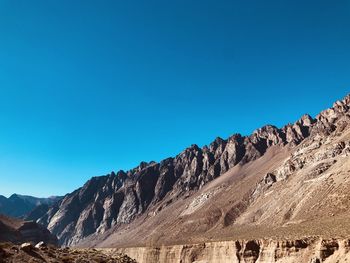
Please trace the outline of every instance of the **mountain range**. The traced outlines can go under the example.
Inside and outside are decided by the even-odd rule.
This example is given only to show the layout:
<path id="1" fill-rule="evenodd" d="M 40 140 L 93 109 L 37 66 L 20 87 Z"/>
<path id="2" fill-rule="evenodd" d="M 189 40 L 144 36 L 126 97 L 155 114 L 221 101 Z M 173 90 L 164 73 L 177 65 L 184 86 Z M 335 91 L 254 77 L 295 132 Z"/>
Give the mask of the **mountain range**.
<path id="1" fill-rule="evenodd" d="M 350 94 L 342 100 L 335 102 L 333 106 L 323 111 L 314 118 L 308 115 L 303 116 L 295 122 L 279 128 L 272 125 L 267 125 L 256 130 L 249 136 L 235 134 L 226 139 L 217 138 L 207 146 L 201 147 L 192 145 L 176 156 L 157 162 L 141 162 L 140 165 L 128 171 L 113 172 L 105 176 L 93 177 L 80 188 L 64 197 L 50 208 L 38 221 L 59 237 L 60 245 L 111 246 L 161 245 L 226 239 L 232 236 L 239 237 L 259 236 L 264 237 L 272 236 L 327 235 L 333 234 L 342 235 L 348 232 L 338 225 L 350 216 L 348 212 L 350 196 L 349 167 L 350 142 L 349 123 Z"/>
<path id="2" fill-rule="evenodd" d="M 58 201 L 61 197 L 54 196 L 46 198 L 39 198 L 31 196 L 22 195 L 14 194 L 7 198 L 4 196 L 0 195 L 0 214 L 4 214 L 10 216 L 19 218 L 23 218 L 35 208 L 38 206 L 43 206 L 47 208 Z"/>
<path id="3" fill-rule="evenodd" d="M 343 99 L 335 102 L 333 106 L 321 112 L 315 117 L 305 114 L 299 120 L 279 128 L 272 125 L 267 125 L 256 130 L 249 136 L 234 134 L 227 139 L 217 138 L 207 146 L 200 147 L 194 144 L 175 156 L 158 162 L 144 162 L 129 171 L 120 171 L 92 178 L 80 188 L 49 204 L 45 201 L 38 206 L 38 202 L 27 216 L 44 226 L 57 236 L 59 244 L 63 246 L 92 247 L 116 247 L 114 251 L 126 253 L 141 262 L 208 262 L 202 259 L 215 258 L 214 262 L 242 262 L 266 262 L 276 260 L 280 257 L 294 257 L 294 262 L 336 262 L 336 258 L 349 258 L 350 242 L 350 209 L 350 94 Z M 33 204 L 33 199 L 17 196 L 8 199 L 18 199 Z"/>

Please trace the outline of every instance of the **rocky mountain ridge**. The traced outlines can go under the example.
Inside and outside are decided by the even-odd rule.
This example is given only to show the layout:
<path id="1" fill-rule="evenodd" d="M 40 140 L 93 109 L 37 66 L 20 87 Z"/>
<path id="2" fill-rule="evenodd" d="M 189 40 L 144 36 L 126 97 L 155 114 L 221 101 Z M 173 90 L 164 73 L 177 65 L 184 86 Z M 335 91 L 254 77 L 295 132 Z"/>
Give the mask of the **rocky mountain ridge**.
<path id="1" fill-rule="evenodd" d="M 169 207 L 174 206 L 186 199 L 193 201 L 188 206 L 197 202 L 197 207 L 201 207 L 205 201 L 220 192 L 227 191 L 221 187 L 201 196 L 202 201 L 195 200 L 196 193 L 202 191 L 211 182 L 215 183 L 221 180 L 222 175 L 230 173 L 234 170 L 244 169 L 261 161 L 272 152 L 276 152 L 273 156 L 278 156 L 277 152 L 287 152 L 291 155 L 278 165 L 275 161 L 277 167 L 268 171 L 256 184 L 248 185 L 251 189 L 241 196 L 242 200 L 238 202 L 225 212 L 226 208 L 212 209 L 213 217 L 223 218 L 223 227 L 227 227 L 238 221 L 243 224 L 246 217 L 241 215 L 267 192 L 272 185 L 287 179 L 291 175 L 302 169 L 310 161 L 301 157 L 295 158 L 299 151 L 302 156 L 308 147 L 316 149 L 326 143 L 329 138 L 345 133 L 350 122 L 349 112 L 350 102 L 350 94 L 342 100 L 338 101 L 330 108 L 322 112 L 314 118 L 308 115 L 303 115 L 298 121 L 280 128 L 271 125 L 267 125 L 255 131 L 249 137 L 236 134 L 226 139 L 217 138 L 210 144 L 201 148 L 196 145 L 192 145 L 175 157 L 166 159 L 158 163 L 154 162 L 147 163 L 143 162 L 135 168 L 127 172 L 121 171 L 104 176 L 92 178 L 81 188 L 66 196 L 56 204 L 38 221 L 58 236 L 61 244 L 68 245 L 74 245 L 82 242 L 90 236 L 107 236 L 139 220 L 147 220 L 160 214 Z M 348 141 L 342 141 L 339 147 L 340 154 L 346 154 L 349 150 Z M 328 164 L 323 164 L 318 168 L 321 174 L 327 170 Z M 185 216 L 193 214 L 196 209 L 192 209 L 190 213 L 181 213 Z M 332 155 L 333 147 L 328 154 Z"/>
<path id="2" fill-rule="evenodd" d="M 0 195 L 0 214 L 4 214 L 10 216 L 19 218 L 23 218 L 35 208 L 38 206 L 43 205 L 48 207 L 53 204 L 57 202 L 61 197 L 54 196 L 46 198 L 39 198 L 31 196 L 21 195 L 17 194 L 13 194 L 8 198 Z"/>

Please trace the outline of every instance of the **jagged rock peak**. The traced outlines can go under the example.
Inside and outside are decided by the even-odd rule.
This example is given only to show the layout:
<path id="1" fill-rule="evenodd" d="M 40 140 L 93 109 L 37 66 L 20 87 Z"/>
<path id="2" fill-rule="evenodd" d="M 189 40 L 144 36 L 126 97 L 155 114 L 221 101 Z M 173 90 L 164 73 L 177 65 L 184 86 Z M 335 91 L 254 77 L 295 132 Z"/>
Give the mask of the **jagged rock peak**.
<path id="1" fill-rule="evenodd" d="M 349 94 L 342 99 L 343 100 L 336 101 L 333 105 L 333 107 L 342 106 L 348 106 L 349 108 L 350 104 L 350 94 Z"/>
<path id="2" fill-rule="evenodd" d="M 228 139 L 228 141 L 243 141 L 241 140 L 245 137 L 243 136 L 239 133 L 238 133 L 231 135 Z"/>
<path id="3" fill-rule="evenodd" d="M 186 149 L 186 150 L 193 151 L 191 150 L 198 151 L 200 150 L 200 147 L 196 144 L 192 144 L 191 146 Z"/>
<path id="4" fill-rule="evenodd" d="M 317 120 L 321 120 L 326 119 L 331 122 L 338 118 L 339 117 L 343 114 L 348 112 L 350 107 L 350 94 L 349 94 L 346 96 L 341 100 L 336 101 L 331 108 L 327 109 L 323 111 L 319 114 L 316 117 Z"/>
<path id="5" fill-rule="evenodd" d="M 296 120 L 296 124 L 298 124 L 304 126 L 308 126 L 308 127 L 312 125 L 316 120 L 313 118 L 308 114 L 304 114 L 297 122 Z"/>
<path id="6" fill-rule="evenodd" d="M 262 127 L 257 129 L 254 132 L 253 130 L 253 134 L 257 134 L 269 132 L 274 132 L 278 130 L 278 128 L 277 127 L 273 125 L 268 124 L 263 126 Z"/>
<path id="7" fill-rule="evenodd" d="M 218 136 L 219 137 L 214 138 L 216 139 L 210 144 L 214 144 L 219 145 L 225 142 L 225 141 L 227 141 L 222 138 Z"/>

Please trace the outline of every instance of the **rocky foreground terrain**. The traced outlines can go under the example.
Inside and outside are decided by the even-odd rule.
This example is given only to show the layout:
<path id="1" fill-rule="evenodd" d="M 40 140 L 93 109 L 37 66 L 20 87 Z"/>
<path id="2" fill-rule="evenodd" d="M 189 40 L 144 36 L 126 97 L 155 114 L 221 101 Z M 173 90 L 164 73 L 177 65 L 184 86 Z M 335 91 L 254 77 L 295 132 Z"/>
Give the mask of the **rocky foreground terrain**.
<path id="1" fill-rule="evenodd" d="M 28 244 L 24 244 L 20 246 L 9 243 L 2 243 L 0 246 L 0 263 L 35 263 L 33 262 L 42 263 L 111 263 L 136 263 L 136 261 L 125 255 L 117 253 L 113 253 L 113 255 L 108 255 L 100 251 L 93 249 L 81 249 L 59 248 L 52 246 L 44 246 L 37 248 Z"/>
<path id="2" fill-rule="evenodd" d="M 8 242 L 17 243 L 30 242 L 37 243 L 41 241 L 45 242 L 45 243 L 53 245 L 57 245 L 58 241 L 56 237 L 52 234 L 44 227 L 34 222 L 30 221 L 26 221 L 15 218 L 7 217 L 9 216 L 0 215 L 0 242 Z"/>
<path id="3" fill-rule="evenodd" d="M 29 262 L 62 263 L 87 263 L 91 262 L 102 263 L 135 263 L 137 262 L 124 254 L 116 252 L 113 255 L 104 253 L 93 249 L 81 249 L 61 248 L 57 247 L 58 239 L 45 228 L 32 221 L 26 221 L 2 215 L 0 215 L 0 263 L 25 263 Z"/>

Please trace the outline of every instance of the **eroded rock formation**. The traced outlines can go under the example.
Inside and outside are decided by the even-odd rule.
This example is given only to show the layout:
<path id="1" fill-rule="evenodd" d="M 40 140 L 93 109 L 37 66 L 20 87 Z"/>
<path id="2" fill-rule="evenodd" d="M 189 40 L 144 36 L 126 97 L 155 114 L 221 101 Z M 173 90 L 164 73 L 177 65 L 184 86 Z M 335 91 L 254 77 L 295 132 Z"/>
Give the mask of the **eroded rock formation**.
<path id="1" fill-rule="evenodd" d="M 107 250 L 110 254 L 122 252 L 137 260 L 140 263 L 156 262 L 163 263 L 200 263 L 204 262 L 227 263 L 252 263 L 275 262 L 305 262 L 309 263 L 324 262 L 347 262 L 350 258 L 350 240 L 344 240 L 308 238 L 309 239 L 287 240 L 278 241 L 274 240 L 247 240 L 227 241 L 170 246 L 152 247 L 141 247 L 114 249 Z"/>

